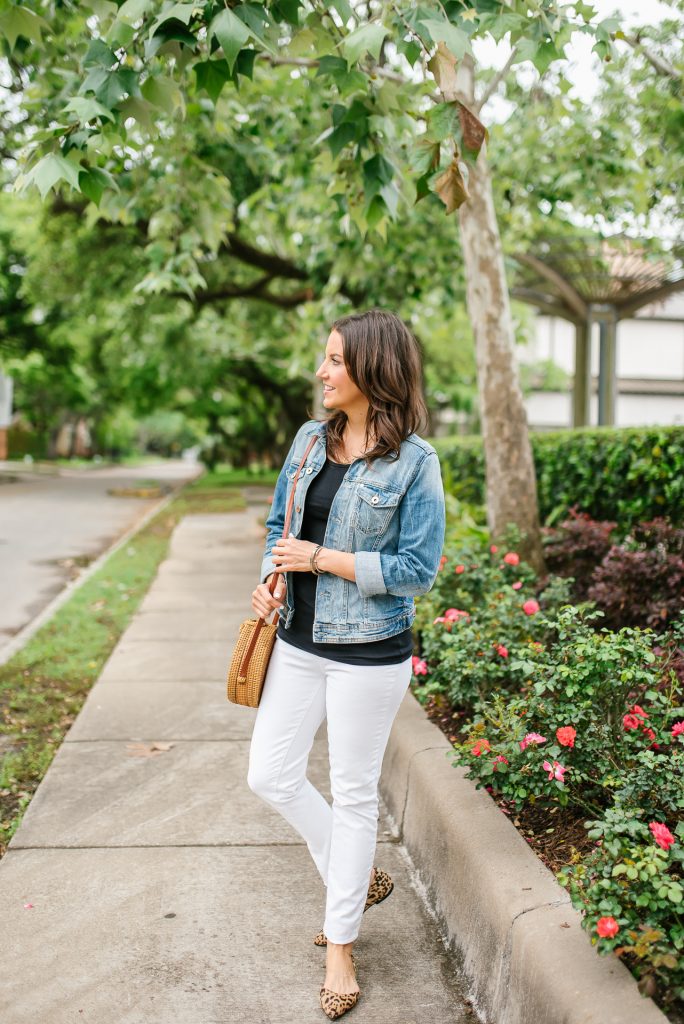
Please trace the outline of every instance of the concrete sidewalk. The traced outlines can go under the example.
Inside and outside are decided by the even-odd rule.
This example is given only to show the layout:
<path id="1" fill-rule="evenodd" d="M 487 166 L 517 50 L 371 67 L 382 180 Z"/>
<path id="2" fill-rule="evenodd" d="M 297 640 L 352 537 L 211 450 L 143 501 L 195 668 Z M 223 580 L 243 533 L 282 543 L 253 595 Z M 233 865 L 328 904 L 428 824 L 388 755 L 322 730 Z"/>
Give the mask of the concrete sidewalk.
<path id="1" fill-rule="evenodd" d="M 255 710 L 230 705 L 225 696 L 225 675 L 240 621 L 253 615 L 249 601 L 256 580 L 265 538 L 253 508 L 241 513 L 187 516 L 174 531 L 170 551 L 141 607 L 117 645 L 37 791 L 0 865 L 0 907 L 4 937 L 0 981 L 0 1019 L 6 1024 L 154 1024 L 305 1024 L 326 1019 L 318 1004 L 326 953 L 311 941 L 323 922 L 325 891 L 305 844 L 287 823 L 249 790 L 246 780 L 248 751 Z M 380 822 L 376 863 L 393 875 L 396 890 L 384 904 L 365 913 L 355 949 L 361 998 L 350 1016 L 360 1024 L 462 1024 L 475 1018 L 462 993 L 456 959 L 446 951 L 434 921 L 413 885 L 411 864 L 383 812 Z M 330 801 L 325 722 L 309 759 L 309 776 Z"/>

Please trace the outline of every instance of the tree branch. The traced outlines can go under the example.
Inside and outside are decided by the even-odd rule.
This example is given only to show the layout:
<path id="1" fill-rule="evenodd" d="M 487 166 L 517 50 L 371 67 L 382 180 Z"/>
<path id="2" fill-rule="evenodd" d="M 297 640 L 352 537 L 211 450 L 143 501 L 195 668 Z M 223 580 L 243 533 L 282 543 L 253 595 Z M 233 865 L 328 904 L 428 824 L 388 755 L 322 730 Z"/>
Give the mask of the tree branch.
<path id="1" fill-rule="evenodd" d="M 486 88 L 480 100 L 476 102 L 472 112 L 478 113 L 496 91 L 501 82 L 505 79 L 517 55 L 517 46 L 514 46 L 508 59 Z"/>
<path id="2" fill-rule="evenodd" d="M 667 77 L 680 84 L 682 83 L 682 76 L 680 72 L 663 57 L 659 55 L 642 43 L 639 36 L 628 36 L 624 35 L 624 40 L 634 49 L 641 52 L 649 62 L 662 77 Z"/>

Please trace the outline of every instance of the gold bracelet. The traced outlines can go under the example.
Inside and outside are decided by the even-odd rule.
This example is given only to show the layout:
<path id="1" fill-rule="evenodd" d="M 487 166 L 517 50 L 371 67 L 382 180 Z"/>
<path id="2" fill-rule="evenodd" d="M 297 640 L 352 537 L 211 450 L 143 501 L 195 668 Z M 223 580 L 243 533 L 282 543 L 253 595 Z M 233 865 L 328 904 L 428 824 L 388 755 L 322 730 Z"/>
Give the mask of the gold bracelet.
<path id="1" fill-rule="evenodd" d="M 323 546 L 319 545 L 315 551 L 313 555 L 311 560 L 312 564 L 312 570 L 315 575 L 320 575 L 325 571 L 319 568 L 317 560 L 321 550 Z"/>
<path id="2" fill-rule="evenodd" d="M 317 566 L 315 560 L 322 546 L 318 544 L 310 557 L 310 566 L 311 572 L 317 575 L 321 573 Z"/>

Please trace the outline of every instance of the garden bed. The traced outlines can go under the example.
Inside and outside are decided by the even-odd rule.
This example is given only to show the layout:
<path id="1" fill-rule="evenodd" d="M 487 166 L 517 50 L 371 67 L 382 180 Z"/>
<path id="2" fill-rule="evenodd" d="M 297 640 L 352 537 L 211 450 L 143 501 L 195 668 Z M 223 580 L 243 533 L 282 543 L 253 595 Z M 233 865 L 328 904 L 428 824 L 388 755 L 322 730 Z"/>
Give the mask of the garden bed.
<path id="1" fill-rule="evenodd" d="M 538 580 L 516 553 L 514 535 L 502 546 L 489 545 L 485 531 L 471 522 L 465 536 L 449 535 L 437 580 L 430 594 L 417 599 L 413 694 L 453 746 L 453 764 L 466 768 L 466 777 L 487 791 L 529 846 L 568 891 L 575 908 L 581 911 L 588 939 L 603 954 L 615 953 L 632 972 L 643 995 L 648 995 L 677 1024 L 684 1021 L 684 610 L 677 582 L 681 578 L 683 533 L 664 523 L 638 525 L 631 540 L 597 547 L 600 565 L 590 566 L 596 599 L 572 604 L 572 592 L 578 593 L 576 577 L 547 576 Z M 592 562 L 577 519 L 567 524 L 569 539 L 554 537 L 556 556 Z M 594 543 L 599 524 L 579 523 Z M 648 581 L 639 581 L 639 567 L 649 566 Z"/>

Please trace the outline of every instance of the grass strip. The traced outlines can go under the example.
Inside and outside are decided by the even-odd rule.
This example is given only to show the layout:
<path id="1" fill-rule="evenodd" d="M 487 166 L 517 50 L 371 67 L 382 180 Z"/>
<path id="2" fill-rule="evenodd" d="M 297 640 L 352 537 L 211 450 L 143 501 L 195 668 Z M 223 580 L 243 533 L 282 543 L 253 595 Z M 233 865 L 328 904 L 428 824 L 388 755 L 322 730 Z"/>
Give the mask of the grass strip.
<path id="1" fill-rule="evenodd" d="M 169 538 L 180 519 L 187 514 L 243 511 L 246 503 L 239 487 L 249 484 L 274 485 L 278 473 L 253 474 L 220 468 L 189 484 L 137 534 L 113 554 L 31 638 L 0 670 L 0 858 L 4 854 L 34 793 L 111 652 L 137 610 L 168 550 Z"/>

